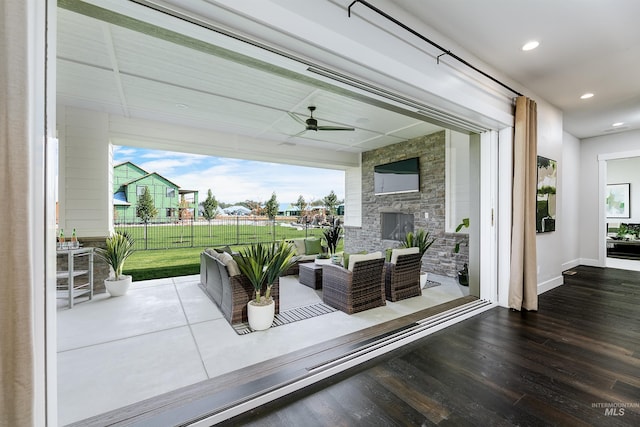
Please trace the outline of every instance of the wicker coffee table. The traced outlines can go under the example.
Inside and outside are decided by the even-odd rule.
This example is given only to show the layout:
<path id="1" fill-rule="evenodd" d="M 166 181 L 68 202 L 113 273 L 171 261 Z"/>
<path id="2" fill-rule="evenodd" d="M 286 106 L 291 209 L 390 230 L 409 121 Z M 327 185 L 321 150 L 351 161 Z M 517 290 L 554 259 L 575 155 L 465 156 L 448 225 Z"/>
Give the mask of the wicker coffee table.
<path id="1" fill-rule="evenodd" d="M 304 263 L 299 265 L 299 282 L 304 285 L 310 287 L 314 289 L 322 289 L 322 265 L 318 265 L 313 262 L 308 263 Z"/>

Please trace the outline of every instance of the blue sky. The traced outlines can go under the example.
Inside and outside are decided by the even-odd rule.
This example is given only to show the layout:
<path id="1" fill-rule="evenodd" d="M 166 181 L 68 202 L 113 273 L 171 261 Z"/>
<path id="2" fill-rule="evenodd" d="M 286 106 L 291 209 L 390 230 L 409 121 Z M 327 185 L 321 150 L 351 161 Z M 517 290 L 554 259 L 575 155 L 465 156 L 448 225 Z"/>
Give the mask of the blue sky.
<path id="1" fill-rule="evenodd" d="M 213 157 L 201 155 L 121 146 L 114 146 L 114 164 L 130 161 L 148 172 L 155 172 L 170 180 L 183 189 L 198 190 L 200 202 L 205 200 L 209 187 L 218 201 L 232 203 L 243 201 L 248 199 L 264 202 L 275 192 L 279 203 L 295 203 L 301 194 L 307 202 L 322 199 L 333 190 L 340 200 L 344 199 L 344 172 L 340 171 L 234 159 Z"/>

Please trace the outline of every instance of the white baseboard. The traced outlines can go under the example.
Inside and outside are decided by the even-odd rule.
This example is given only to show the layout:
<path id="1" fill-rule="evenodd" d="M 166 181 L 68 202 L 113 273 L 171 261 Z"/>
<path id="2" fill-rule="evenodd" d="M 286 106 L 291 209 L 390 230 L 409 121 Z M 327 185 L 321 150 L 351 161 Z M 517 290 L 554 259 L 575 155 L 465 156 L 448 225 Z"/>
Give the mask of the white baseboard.
<path id="1" fill-rule="evenodd" d="M 539 295 L 564 284 L 562 275 L 557 277 L 538 284 L 538 295 Z"/>
<path id="2" fill-rule="evenodd" d="M 640 260 L 632 260 L 613 258 L 606 258 L 606 266 L 610 268 L 625 269 L 625 270 L 640 271 Z"/>
<path id="3" fill-rule="evenodd" d="M 565 271 L 578 266 L 582 264 L 581 263 L 580 259 L 576 259 L 563 263 L 562 266 L 562 271 Z"/>
<path id="4" fill-rule="evenodd" d="M 597 267 L 604 267 L 600 261 L 599 259 L 595 259 L 581 258 L 580 261 L 580 265 L 590 266 Z"/>

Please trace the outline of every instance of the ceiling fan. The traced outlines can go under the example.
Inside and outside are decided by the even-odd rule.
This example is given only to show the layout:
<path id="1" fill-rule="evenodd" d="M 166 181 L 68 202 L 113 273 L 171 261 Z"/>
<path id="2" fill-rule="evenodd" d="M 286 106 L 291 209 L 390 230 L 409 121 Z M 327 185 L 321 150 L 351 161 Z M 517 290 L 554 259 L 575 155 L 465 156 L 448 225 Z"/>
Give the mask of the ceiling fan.
<path id="1" fill-rule="evenodd" d="M 318 121 L 313 117 L 313 113 L 317 108 L 314 106 L 309 106 L 310 115 L 308 119 L 304 120 L 292 113 L 288 113 L 292 118 L 300 123 L 305 126 L 305 129 L 298 134 L 298 135 L 306 131 L 312 130 L 313 131 L 355 131 L 355 128 L 350 127 L 330 126 L 318 126 Z"/>

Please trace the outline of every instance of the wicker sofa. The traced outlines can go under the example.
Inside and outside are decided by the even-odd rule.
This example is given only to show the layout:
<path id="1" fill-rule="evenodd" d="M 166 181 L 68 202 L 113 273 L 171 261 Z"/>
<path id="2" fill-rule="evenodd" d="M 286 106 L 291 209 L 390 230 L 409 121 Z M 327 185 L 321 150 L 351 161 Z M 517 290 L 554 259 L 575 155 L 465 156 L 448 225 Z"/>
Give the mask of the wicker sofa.
<path id="1" fill-rule="evenodd" d="M 348 268 L 332 264 L 323 265 L 323 302 L 348 314 L 355 313 L 377 307 L 386 305 L 384 282 L 384 259 L 381 253 L 374 253 L 370 259 L 358 260 L 359 255 L 351 255 Z"/>
<path id="2" fill-rule="evenodd" d="M 295 249 L 295 261 L 290 268 L 285 271 L 281 276 L 294 275 L 299 275 L 299 263 L 313 262 L 319 254 L 325 251 L 325 247 L 321 245 L 321 240 L 317 238 L 297 238 L 288 240 L 285 242 L 291 243 Z M 313 241 L 316 244 L 308 244 Z"/>
<path id="3" fill-rule="evenodd" d="M 422 292 L 420 284 L 420 278 L 421 260 L 422 256 L 419 252 L 417 247 L 413 248 L 401 249 L 393 249 L 390 262 L 385 262 L 385 289 L 386 299 L 393 302 L 416 296 L 420 296 Z"/>
<path id="4" fill-rule="evenodd" d="M 225 319 L 232 325 L 248 321 L 247 314 L 247 304 L 254 295 L 253 287 L 246 276 L 238 273 L 237 265 L 230 255 L 220 254 L 210 248 L 201 253 L 200 280 L 200 286 L 205 292 L 220 309 Z M 279 313 L 279 280 L 272 285 L 271 294 L 275 302 L 275 312 Z"/>

